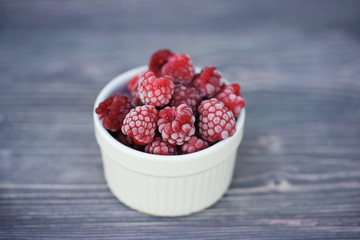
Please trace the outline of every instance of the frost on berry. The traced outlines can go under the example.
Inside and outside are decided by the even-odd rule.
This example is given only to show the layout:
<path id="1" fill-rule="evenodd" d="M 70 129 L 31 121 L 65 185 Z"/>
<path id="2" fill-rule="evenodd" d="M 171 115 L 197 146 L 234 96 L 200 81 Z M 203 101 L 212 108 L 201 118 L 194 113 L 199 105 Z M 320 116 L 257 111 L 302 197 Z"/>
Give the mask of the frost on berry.
<path id="1" fill-rule="evenodd" d="M 160 137 L 155 137 L 153 141 L 149 144 L 145 146 L 145 152 L 153 154 L 162 155 L 176 155 L 177 153 L 177 151 L 176 146 L 172 145 L 167 142 L 166 142 Z"/>
<path id="2" fill-rule="evenodd" d="M 145 145 L 151 143 L 153 139 L 155 134 L 157 117 L 158 112 L 153 105 L 144 105 L 143 106 L 139 106 L 131 110 L 126 116 L 124 120 L 123 125 L 121 129 L 124 134 L 131 137 L 134 143 L 140 145 Z"/>
<path id="3" fill-rule="evenodd" d="M 150 71 L 146 71 L 142 77 L 139 81 L 138 93 L 141 100 L 144 104 L 154 105 L 152 106 L 160 107 L 164 106 L 168 104 L 174 92 L 174 84 L 170 76 L 165 76 L 158 78 Z"/>
<path id="4" fill-rule="evenodd" d="M 208 147 L 209 145 L 207 142 L 202 140 L 202 139 L 197 138 L 196 136 L 192 136 L 189 141 L 185 142 L 181 147 L 182 153 L 185 154 L 196 152 L 204 149 Z"/>
<path id="5" fill-rule="evenodd" d="M 152 56 L 149 63 L 149 70 L 153 72 L 154 73 L 156 77 L 160 77 L 162 74 L 161 75 L 161 70 L 164 64 L 166 64 L 169 57 L 173 55 L 173 54 L 170 50 L 166 49 L 160 49 L 152 55 Z"/>
<path id="6" fill-rule="evenodd" d="M 238 117 L 242 109 L 245 105 L 245 101 L 243 97 L 241 96 L 240 91 L 240 85 L 236 84 L 233 84 L 229 85 L 225 85 L 216 96 L 217 99 L 224 103 L 225 106 L 231 111 L 232 111 L 235 117 Z"/>
<path id="7" fill-rule="evenodd" d="M 235 118 L 232 112 L 226 108 L 222 102 L 215 98 L 211 98 L 213 99 L 206 100 L 201 103 L 199 107 L 199 131 L 203 139 L 210 142 L 215 142 L 230 137 L 234 134 L 236 130 L 235 126 L 236 122 L 235 123 Z"/>
<path id="8" fill-rule="evenodd" d="M 195 74 L 195 71 L 193 63 L 190 57 L 186 54 L 176 54 L 168 58 L 168 62 L 162 67 L 162 75 L 168 75 L 172 77 L 174 82 L 177 83 L 191 83 L 192 80 Z"/>
<path id="9" fill-rule="evenodd" d="M 169 106 L 178 106 L 181 104 L 185 104 L 192 108 L 194 115 L 197 115 L 197 109 L 201 101 L 201 97 L 197 89 L 191 86 L 178 84 L 179 85 L 175 85 L 175 88 L 173 96 L 171 100 L 170 101 Z"/>
<path id="10" fill-rule="evenodd" d="M 99 118 L 102 122 L 105 129 L 115 132 L 121 129 L 122 123 L 127 113 L 131 110 L 133 106 L 128 96 L 124 95 L 115 95 L 117 96 L 110 97 L 105 100 L 99 104 L 95 111 L 99 116 Z"/>
<path id="11" fill-rule="evenodd" d="M 221 73 L 217 71 L 215 67 L 211 66 L 207 66 L 203 68 L 201 72 L 194 77 L 193 84 L 199 91 L 201 96 L 209 98 L 213 97 L 216 93 L 220 91 L 222 83 L 221 78 L 222 78 Z"/>
<path id="12" fill-rule="evenodd" d="M 185 142 L 189 140 L 191 136 L 195 133 L 195 128 L 194 126 L 195 118 L 190 107 L 185 104 L 182 104 L 177 107 L 167 107 L 159 112 L 158 129 L 161 134 L 163 139 L 171 144 L 181 145 Z"/>

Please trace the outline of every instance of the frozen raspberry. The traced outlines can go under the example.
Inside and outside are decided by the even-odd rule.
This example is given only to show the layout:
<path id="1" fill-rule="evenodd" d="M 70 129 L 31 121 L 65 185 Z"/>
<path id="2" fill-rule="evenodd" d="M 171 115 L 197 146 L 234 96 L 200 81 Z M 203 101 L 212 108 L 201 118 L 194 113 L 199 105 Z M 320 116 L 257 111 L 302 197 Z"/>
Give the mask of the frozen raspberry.
<path id="1" fill-rule="evenodd" d="M 201 101 L 201 97 L 197 89 L 193 87 L 185 85 L 175 85 L 175 88 L 173 96 L 171 100 L 170 101 L 169 106 L 178 106 L 181 104 L 187 104 L 192 110 L 195 116 L 197 113 L 197 109 Z"/>
<path id="2" fill-rule="evenodd" d="M 138 74 L 131 79 L 128 83 L 127 85 L 128 91 L 129 91 L 131 96 L 131 100 L 134 106 L 139 106 L 143 105 L 143 104 L 140 98 L 138 89 L 139 87 L 139 81 L 143 75 L 144 75 L 145 71 Z"/>
<path id="3" fill-rule="evenodd" d="M 99 116 L 100 114 L 99 118 L 102 119 L 107 116 L 108 112 L 109 112 L 109 108 L 111 105 L 113 101 L 114 97 L 113 95 L 112 97 L 110 97 L 106 99 L 102 102 L 99 105 L 95 110 L 95 111 Z"/>
<path id="4" fill-rule="evenodd" d="M 200 74 L 198 74 L 194 77 L 193 84 L 199 91 L 201 96 L 209 98 L 213 97 L 216 93 L 220 91 L 222 83 L 221 80 L 221 76 L 220 72 L 217 71 L 215 67 L 211 66 L 207 66 L 202 69 L 202 70 Z"/>
<path id="5" fill-rule="evenodd" d="M 96 113 L 99 115 L 99 119 L 102 120 L 104 128 L 114 132 L 120 130 L 124 119 L 127 113 L 131 110 L 133 106 L 128 96 L 124 95 L 117 95 L 107 99 L 101 103 L 99 105 L 96 109 Z"/>
<path id="6" fill-rule="evenodd" d="M 241 111 L 241 110 L 245 105 L 245 101 L 243 97 L 241 96 L 240 91 L 240 85 L 236 84 L 232 84 L 230 85 L 225 85 L 216 96 L 217 99 L 224 103 L 225 106 L 231 111 L 232 111 L 235 117 L 238 117 Z"/>
<path id="7" fill-rule="evenodd" d="M 127 85 L 127 88 L 130 93 L 134 88 L 134 86 L 136 86 L 141 77 L 145 72 L 141 72 L 143 73 L 138 74 L 131 79 L 130 80 Z"/>
<path id="8" fill-rule="evenodd" d="M 152 71 L 147 71 L 139 81 L 139 86 L 138 90 L 141 101 L 145 104 L 154 105 L 152 106 L 160 107 L 164 106 L 169 103 L 174 91 L 174 84 L 170 76 L 165 76 L 157 78 Z"/>
<path id="9" fill-rule="evenodd" d="M 184 54 L 177 54 L 170 57 L 169 57 L 168 61 L 162 68 L 162 75 L 168 75 L 172 77 L 174 82 L 177 83 L 191 83 L 192 80 L 195 74 L 193 63 L 191 59 L 188 55 Z"/>
<path id="10" fill-rule="evenodd" d="M 182 145 L 181 149 L 183 154 L 186 154 L 196 152 L 204 149 L 208 147 L 210 145 L 205 141 L 203 141 L 203 140 L 196 137 L 197 136 L 192 136 L 189 141 L 186 142 Z"/>
<path id="11" fill-rule="evenodd" d="M 153 72 L 157 78 L 162 76 L 161 71 L 162 68 L 164 64 L 166 64 L 167 61 L 169 57 L 173 55 L 173 54 L 170 50 L 166 49 L 163 49 L 159 50 L 153 54 L 150 60 L 149 66 L 149 70 Z"/>
<path id="12" fill-rule="evenodd" d="M 181 145 L 185 142 L 189 140 L 191 136 L 195 133 L 195 128 L 194 126 L 195 118 L 190 107 L 185 104 L 182 104 L 177 107 L 167 107 L 159 112 L 158 129 L 161 134 L 163 139 L 171 144 Z"/>
<path id="13" fill-rule="evenodd" d="M 157 117 L 158 112 L 153 105 L 144 105 L 143 106 L 139 106 L 131 110 L 126 116 L 124 120 L 123 125 L 121 129 L 124 134 L 132 138 L 134 143 L 140 145 L 145 145 L 151 143 L 155 134 Z"/>
<path id="14" fill-rule="evenodd" d="M 137 81 L 134 85 L 131 91 L 130 90 L 131 100 L 134 106 L 139 106 L 143 105 L 143 104 L 140 98 L 139 93 L 139 82 Z"/>
<path id="15" fill-rule="evenodd" d="M 229 110 L 228 110 L 222 102 L 215 98 L 211 98 L 213 99 L 206 100 L 201 103 L 199 107 L 199 131 L 203 139 L 210 142 L 214 142 L 230 137 L 235 133 L 236 129 L 235 124 L 236 124 L 234 114 Z"/>
<path id="16" fill-rule="evenodd" d="M 153 154 L 162 155 L 176 155 L 177 153 L 176 146 L 172 145 L 171 145 L 167 142 L 163 141 L 161 137 L 155 137 L 153 141 L 149 144 L 145 146 L 145 152 Z"/>

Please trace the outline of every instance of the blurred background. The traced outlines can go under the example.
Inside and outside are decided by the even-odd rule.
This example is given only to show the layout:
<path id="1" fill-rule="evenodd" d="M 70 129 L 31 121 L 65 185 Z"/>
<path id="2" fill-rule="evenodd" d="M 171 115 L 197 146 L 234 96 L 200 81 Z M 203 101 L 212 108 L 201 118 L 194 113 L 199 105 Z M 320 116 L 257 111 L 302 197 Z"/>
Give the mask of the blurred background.
<path id="1" fill-rule="evenodd" d="M 239 1 L 235 0 L 223 1 L 94 1 L 0 0 L 0 239 L 65 237 L 102 238 L 144 238 L 165 239 L 172 235 L 173 239 L 195 238 L 220 239 L 244 237 L 258 239 L 297 239 L 316 238 L 321 239 L 360 238 L 360 27 L 360 1 L 308 1 Z M 246 102 L 247 114 L 245 136 L 238 152 L 238 159 L 231 188 L 221 201 L 206 211 L 187 218 L 163 219 L 146 216 L 128 209 L 114 198 L 105 184 L 99 150 L 94 137 L 92 122 L 92 109 L 96 96 L 105 84 L 123 71 L 148 63 L 151 54 L 161 48 L 168 48 L 177 53 L 188 53 L 197 66 L 215 65 L 229 81 L 240 83 Z"/>

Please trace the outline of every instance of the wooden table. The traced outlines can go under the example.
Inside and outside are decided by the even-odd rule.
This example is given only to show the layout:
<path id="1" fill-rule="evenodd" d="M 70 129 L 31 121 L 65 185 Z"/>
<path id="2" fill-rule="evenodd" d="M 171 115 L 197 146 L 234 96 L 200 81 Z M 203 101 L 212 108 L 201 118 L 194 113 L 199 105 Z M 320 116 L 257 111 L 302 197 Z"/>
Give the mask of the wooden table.
<path id="1" fill-rule="evenodd" d="M 1 0 L 0 6 L 0 239 L 42 239 L 65 238 L 102 239 L 355 239 L 360 239 L 360 3 L 356 1 L 183 1 L 24 1 Z M 172 218 L 151 217 L 128 209 L 113 196 L 105 183 L 99 149 L 94 137 L 92 119 L 92 105 L 100 89 L 110 80 L 123 71 L 147 63 L 152 52 L 165 46 L 178 53 L 187 52 L 198 66 L 215 65 L 230 81 L 240 83 L 247 102 L 247 116 L 244 140 L 238 150 L 238 157 L 233 181 L 229 190 L 221 201 L 205 211 L 188 217 Z"/>

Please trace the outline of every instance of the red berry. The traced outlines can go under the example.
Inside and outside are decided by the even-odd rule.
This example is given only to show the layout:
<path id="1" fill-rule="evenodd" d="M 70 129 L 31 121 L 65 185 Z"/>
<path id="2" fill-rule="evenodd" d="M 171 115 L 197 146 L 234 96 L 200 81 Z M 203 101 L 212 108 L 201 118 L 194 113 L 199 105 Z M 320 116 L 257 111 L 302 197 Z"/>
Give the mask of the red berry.
<path id="1" fill-rule="evenodd" d="M 174 93 L 171 100 L 170 101 L 169 106 L 178 106 L 181 104 L 187 104 L 192 110 L 195 115 L 197 114 L 197 109 L 201 101 L 201 97 L 197 89 L 193 87 L 186 85 L 175 85 L 175 88 Z"/>
<path id="2" fill-rule="evenodd" d="M 104 128 L 109 130 L 112 131 L 116 131 L 120 130 L 124 119 L 126 115 L 132 108 L 133 107 L 130 100 L 128 96 L 124 95 L 116 95 L 105 100 L 101 103 L 99 105 L 95 110 L 98 115 L 99 115 L 99 119 L 102 120 Z"/>
<path id="3" fill-rule="evenodd" d="M 166 64 L 167 61 L 169 57 L 173 55 L 173 54 L 170 50 L 166 49 L 161 49 L 159 50 L 153 54 L 150 60 L 149 66 L 149 70 L 153 72 L 157 78 L 162 76 L 161 71 L 162 68 L 164 64 Z"/>
<path id="4" fill-rule="evenodd" d="M 98 105 L 98 106 L 95 111 L 99 116 L 100 114 L 99 118 L 102 119 L 107 116 L 107 115 L 109 112 L 109 108 L 113 101 L 114 97 L 113 95 L 112 97 L 110 97 L 106 99 Z"/>
<path id="5" fill-rule="evenodd" d="M 158 107 L 162 107 L 168 104 L 174 92 L 174 84 L 170 76 L 165 76 L 158 78 L 150 71 L 146 71 L 142 77 L 139 81 L 139 86 L 138 90 L 141 101 L 145 104 L 149 104 Z"/>
<path id="6" fill-rule="evenodd" d="M 215 67 L 211 66 L 207 66 L 202 69 L 202 70 L 200 74 L 198 74 L 194 77 L 193 84 L 199 91 L 201 96 L 204 97 L 210 98 L 214 96 L 218 91 L 220 91 L 222 83 L 221 80 L 221 76 L 220 72 L 217 71 Z"/>
<path id="7" fill-rule="evenodd" d="M 134 86 L 138 84 L 138 82 L 143 74 L 145 73 L 143 72 L 139 74 L 138 74 L 131 79 L 130 80 L 127 85 L 127 88 L 130 93 L 134 88 Z"/>
<path id="8" fill-rule="evenodd" d="M 130 90 L 131 100 L 134 106 L 139 106 L 143 105 L 143 104 L 140 98 L 139 93 L 139 81 L 137 81 L 134 85 L 131 91 Z"/>
<path id="9" fill-rule="evenodd" d="M 131 110 L 126 116 L 124 120 L 123 125 L 121 129 L 124 134 L 131 137 L 135 144 L 141 145 L 145 145 L 151 143 L 154 137 L 156 128 L 156 124 L 158 112 L 153 105 L 144 105 L 143 106 L 139 106 Z"/>
<path id="10" fill-rule="evenodd" d="M 232 112 L 226 108 L 224 104 L 216 98 L 211 98 L 213 99 L 206 100 L 201 103 L 199 107 L 199 131 L 203 139 L 210 142 L 214 142 L 230 137 L 235 133 L 236 129 L 235 124 L 236 126 L 235 118 Z"/>
<path id="11" fill-rule="evenodd" d="M 170 57 L 169 57 L 168 61 L 162 68 L 162 75 L 168 75 L 172 77 L 174 82 L 177 83 L 191 83 L 192 80 L 195 74 L 193 63 L 191 59 L 188 55 L 184 54 L 176 54 Z"/>
<path id="12" fill-rule="evenodd" d="M 182 145 L 181 149 L 183 154 L 186 154 L 196 152 L 204 149 L 208 147 L 210 145 L 205 141 L 203 141 L 203 140 L 196 137 L 197 136 L 192 136 L 189 141 L 186 142 Z"/>
<path id="13" fill-rule="evenodd" d="M 194 126 L 195 118 L 190 107 L 185 104 L 182 104 L 177 107 L 167 107 L 159 112 L 158 129 L 161 134 L 163 139 L 171 144 L 181 145 L 185 142 L 189 140 L 191 136 L 195 133 L 195 128 Z"/>
<path id="14" fill-rule="evenodd" d="M 161 137 L 155 137 L 153 141 L 149 144 L 145 146 L 145 152 L 153 154 L 162 155 L 176 155 L 177 153 L 176 146 L 172 145 L 171 145 L 167 142 L 163 141 Z"/>
<path id="15" fill-rule="evenodd" d="M 216 96 L 217 99 L 224 103 L 225 106 L 231 111 L 232 111 L 235 117 L 238 117 L 240 113 L 242 108 L 245 106 L 245 102 L 244 98 L 240 95 L 240 85 L 238 84 L 233 84 L 229 85 L 225 85 Z"/>

